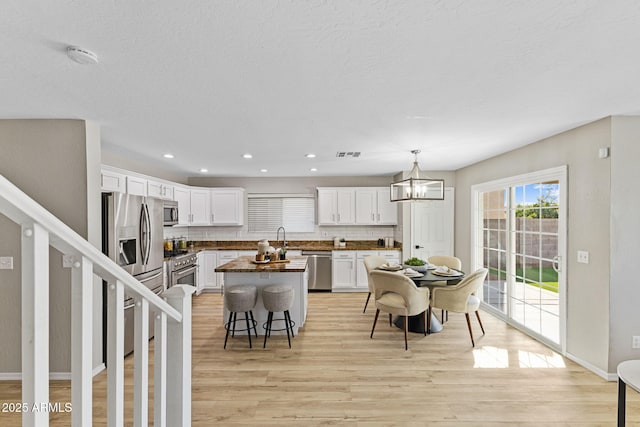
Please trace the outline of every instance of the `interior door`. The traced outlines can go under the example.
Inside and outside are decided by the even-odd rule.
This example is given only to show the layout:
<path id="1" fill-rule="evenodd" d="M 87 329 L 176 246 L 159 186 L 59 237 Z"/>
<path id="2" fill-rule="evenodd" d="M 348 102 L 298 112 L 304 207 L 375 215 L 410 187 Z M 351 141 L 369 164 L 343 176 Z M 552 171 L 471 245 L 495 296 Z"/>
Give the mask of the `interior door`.
<path id="1" fill-rule="evenodd" d="M 411 256 L 426 260 L 431 256 L 438 255 L 454 255 L 454 188 L 446 188 L 444 200 L 438 200 L 415 202 L 411 203 Z"/>

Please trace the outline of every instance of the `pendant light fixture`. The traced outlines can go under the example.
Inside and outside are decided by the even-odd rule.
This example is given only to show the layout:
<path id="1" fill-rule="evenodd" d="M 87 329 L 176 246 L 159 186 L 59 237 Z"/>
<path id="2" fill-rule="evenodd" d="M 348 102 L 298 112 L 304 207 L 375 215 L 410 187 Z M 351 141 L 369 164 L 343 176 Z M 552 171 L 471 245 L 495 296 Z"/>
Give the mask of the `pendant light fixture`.
<path id="1" fill-rule="evenodd" d="M 417 157 L 421 150 L 412 150 L 411 153 L 414 154 L 414 160 L 413 167 L 409 174 L 408 178 L 391 184 L 391 202 L 406 201 L 439 200 L 444 200 L 444 179 L 435 179 L 428 177 L 421 177 L 421 171 L 419 167 Z"/>

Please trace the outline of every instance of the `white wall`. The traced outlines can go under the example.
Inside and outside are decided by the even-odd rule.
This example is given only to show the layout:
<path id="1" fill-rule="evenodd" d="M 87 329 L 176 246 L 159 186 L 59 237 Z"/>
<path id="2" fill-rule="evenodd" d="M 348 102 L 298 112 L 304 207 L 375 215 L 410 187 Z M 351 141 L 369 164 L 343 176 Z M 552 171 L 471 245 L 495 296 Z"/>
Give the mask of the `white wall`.
<path id="1" fill-rule="evenodd" d="M 605 118 L 459 170 L 456 174 L 456 246 L 456 255 L 462 259 L 463 265 L 469 265 L 471 261 L 471 185 L 563 165 L 568 165 L 568 171 L 567 304 L 567 353 L 584 364 L 602 372 L 609 372 L 609 259 L 610 185 L 611 159 L 598 159 L 598 149 L 611 145 L 611 118 Z M 578 250 L 590 251 L 590 264 L 577 264 L 575 255 Z"/>

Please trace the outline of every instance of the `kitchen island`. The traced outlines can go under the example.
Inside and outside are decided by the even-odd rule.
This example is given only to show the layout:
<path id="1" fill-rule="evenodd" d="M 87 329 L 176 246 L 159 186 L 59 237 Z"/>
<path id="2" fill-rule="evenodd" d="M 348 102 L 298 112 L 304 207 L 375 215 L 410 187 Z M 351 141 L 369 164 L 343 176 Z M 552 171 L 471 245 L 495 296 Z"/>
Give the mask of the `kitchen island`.
<path id="1" fill-rule="evenodd" d="M 271 285 L 283 285 L 293 287 L 295 295 L 294 302 L 290 310 L 291 319 L 295 322 L 294 333 L 298 334 L 298 328 L 303 326 L 306 318 L 307 308 L 308 280 L 307 256 L 292 256 L 285 262 L 259 264 L 254 263 L 254 258 L 250 256 L 242 256 L 218 267 L 214 271 L 224 273 L 224 287 L 243 284 L 256 286 L 258 290 L 258 298 L 256 306 L 253 310 L 254 317 L 257 323 L 257 330 L 259 334 L 263 333 L 262 325 L 266 322 L 268 313 L 262 303 L 262 288 Z M 225 305 L 223 309 L 223 323 L 228 319 L 229 313 Z M 272 334 L 285 333 L 284 331 L 272 331 Z M 275 317 L 282 317 L 282 313 L 277 313 Z M 274 324 L 276 328 L 280 327 Z"/>

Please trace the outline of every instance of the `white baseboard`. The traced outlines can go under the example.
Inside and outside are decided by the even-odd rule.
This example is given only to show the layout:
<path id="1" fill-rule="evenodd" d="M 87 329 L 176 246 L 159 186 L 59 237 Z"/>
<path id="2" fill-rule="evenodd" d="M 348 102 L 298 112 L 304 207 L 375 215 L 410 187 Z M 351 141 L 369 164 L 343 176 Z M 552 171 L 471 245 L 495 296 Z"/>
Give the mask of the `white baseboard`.
<path id="1" fill-rule="evenodd" d="M 617 373 L 609 373 L 604 371 L 588 362 L 585 361 L 569 353 L 564 356 L 576 363 L 591 371 L 607 381 L 617 381 Z"/>
<path id="2" fill-rule="evenodd" d="M 0 372 L 0 381 L 22 381 L 22 372 Z M 49 380 L 71 380 L 71 372 L 50 372 L 49 376 Z M 94 376 L 106 369 L 105 363 L 101 363 L 92 370 L 92 376 Z"/>

